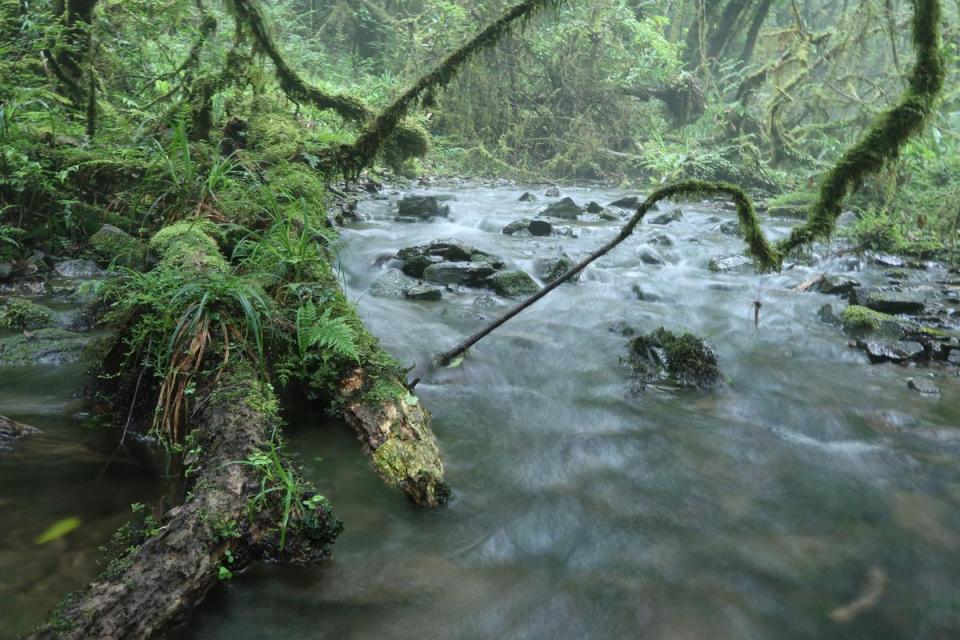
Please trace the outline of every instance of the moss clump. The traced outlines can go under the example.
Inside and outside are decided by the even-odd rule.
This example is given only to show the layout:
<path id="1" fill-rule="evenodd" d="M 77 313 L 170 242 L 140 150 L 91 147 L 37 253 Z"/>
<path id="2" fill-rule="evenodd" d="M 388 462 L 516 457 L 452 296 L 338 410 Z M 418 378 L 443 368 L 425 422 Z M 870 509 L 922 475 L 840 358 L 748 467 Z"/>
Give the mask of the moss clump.
<path id="1" fill-rule="evenodd" d="M 902 324 L 893 316 L 858 305 L 850 305 L 842 312 L 841 319 L 844 332 L 853 337 L 862 337 L 874 335 L 885 335 L 892 338 L 898 338 L 902 333 Z"/>
<path id="2" fill-rule="evenodd" d="M 450 488 L 443 480 L 443 470 L 437 445 L 431 434 L 425 433 L 428 437 L 416 439 L 402 438 L 392 438 L 383 443 L 373 454 L 373 462 L 380 475 L 387 481 L 400 487 L 414 498 L 418 504 L 432 505 L 445 503 L 450 495 Z M 409 424 L 424 424 L 415 421 Z"/>
<path id="3" fill-rule="evenodd" d="M 0 311 L 0 327 L 18 330 L 30 330 L 42 328 L 50 322 L 51 313 L 48 309 L 29 300 L 22 298 L 9 298 Z"/>
<path id="4" fill-rule="evenodd" d="M 705 389 L 719 386 L 722 382 L 722 374 L 719 368 L 717 356 L 711 347 L 702 340 L 689 333 L 677 335 L 661 327 L 649 334 L 640 336 L 631 341 L 629 364 L 645 384 L 664 381 L 682 386 Z"/>
<path id="5" fill-rule="evenodd" d="M 223 272 L 228 271 L 228 266 L 217 244 L 211 236 L 217 233 L 217 226 L 206 220 L 189 220 L 168 225 L 156 233 L 150 241 L 150 249 L 158 255 L 169 266 L 184 267 L 194 271 L 207 269 Z"/>
<path id="6" fill-rule="evenodd" d="M 521 271 L 505 271 L 496 273 L 488 278 L 486 282 L 497 294 L 508 297 L 513 297 L 523 295 L 529 295 L 539 291 L 539 287 L 532 277 L 525 272 Z"/>
<path id="7" fill-rule="evenodd" d="M 801 218 L 805 217 L 811 206 L 817 202 L 817 194 L 809 191 L 794 191 L 773 198 L 768 201 L 768 212 L 771 216 L 795 218 Z"/>
<path id="8" fill-rule="evenodd" d="M 82 335 L 55 328 L 38 329 L 29 335 L 18 335 L 0 339 L 0 366 L 58 365 L 74 362 L 80 359 L 89 340 Z"/>
<path id="9" fill-rule="evenodd" d="M 130 267 L 142 266 L 147 251 L 145 245 L 131 235 L 112 225 L 105 224 L 89 238 L 89 245 L 94 254 L 102 261 L 107 263 Z"/>

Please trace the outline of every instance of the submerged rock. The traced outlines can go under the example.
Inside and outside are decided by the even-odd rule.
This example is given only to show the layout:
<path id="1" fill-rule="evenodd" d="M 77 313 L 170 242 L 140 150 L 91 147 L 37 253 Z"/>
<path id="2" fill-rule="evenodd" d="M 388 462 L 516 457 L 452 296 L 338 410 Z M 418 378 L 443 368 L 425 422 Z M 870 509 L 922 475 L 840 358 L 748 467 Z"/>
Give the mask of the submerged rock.
<path id="1" fill-rule="evenodd" d="M 834 312 L 831 304 L 823 304 L 818 311 L 818 317 L 821 322 L 832 325 L 842 325 L 842 320 Z"/>
<path id="2" fill-rule="evenodd" d="M 933 383 L 928 380 L 916 380 L 910 377 L 907 381 L 907 387 L 912 390 L 922 395 L 940 395 L 940 389 Z"/>
<path id="3" fill-rule="evenodd" d="M 450 214 L 450 209 L 448 205 L 441 205 L 439 199 L 434 196 L 408 196 L 398 201 L 398 217 L 403 218 L 419 220 L 427 220 L 437 217 L 446 217 Z"/>
<path id="4" fill-rule="evenodd" d="M 404 298 L 406 290 L 417 283 L 416 281 L 406 275 L 399 269 L 394 268 L 387 271 L 373 282 L 369 288 L 369 293 L 375 297 L 390 298 Z"/>
<path id="5" fill-rule="evenodd" d="M 671 211 L 660 215 L 650 220 L 650 224 L 664 226 L 680 220 L 682 219 L 683 215 L 682 211 L 679 209 L 674 209 Z"/>
<path id="6" fill-rule="evenodd" d="M 902 363 L 923 358 L 925 351 L 923 345 L 917 342 L 907 341 L 887 341 L 870 340 L 866 341 L 858 341 L 857 346 L 864 351 L 872 363 L 878 363 L 889 362 Z"/>
<path id="7" fill-rule="evenodd" d="M 662 247 L 670 247 L 674 246 L 674 242 L 672 238 L 666 234 L 657 232 L 651 235 L 648 240 L 650 244 Z"/>
<path id="8" fill-rule="evenodd" d="M 678 336 L 662 327 L 651 333 L 634 338 L 630 344 L 629 364 L 642 384 L 664 382 L 681 386 L 703 389 L 714 388 L 722 384 L 722 376 L 714 350 L 702 340 L 687 332 Z"/>
<path id="9" fill-rule="evenodd" d="M 648 247 L 644 247 L 638 252 L 638 256 L 642 263 L 654 266 L 663 266 L 667 264 L 666 260 L 659 255 L 656 251 Z"/>
<path id="10" fill-rule="evenodd" d="M 35 331 L 0 339 L 0 366 L 58 365 L 76 362 L 81 358 L 83 350 L 90 340 L 79 334 L 55 328 L 46 328 Z"/>
<path id="11" fill-rule="evenodd" d="M 529 227 L 532 221 L 530 218 L 524 218 L 510 223 L 502 229 L 502 233 L 506 235 L 513 235 L 521 231 L 529 231 Z"/>
<path id="12" fill-rule="evenodd" d="M 550 204 L 541 214 L 545 216 L 570 220 L 576 220 L 583 212 L 583 208 L 578 205 L 568 196 L 558 202 Z"/>
<path id="13" fill-rule="evenodd" d="M 434 264 L 426 268 L 423 274 L 424 280 L 437 284 L 452 285 L 470 285 L 477 286 L 481 284 L 484 279 L 496 273 L 494 267 L 484 262 L 443 262 L 438 264 Z"/>
<path id="14" fill-rule="evenodd" d="M 718 273 L 743 272 L 752 269 L 753 265 L 753 260 L 746 256 L 739 254 L 726 254 L 711 259 L 707 267 L 712 271 Z"/>
<path id="15" fill-rule="evenodd" d="M 412 256 L 404 261 L 401 269 L 404 274 L 416 278 L 422 278 L 424 272 L 429 266 L 443 262 L 443 258 L 435 255 L 421 255 Z"/>
<path id="16" fill-rule="evenodd" d="M 827 275 L 817 284 L 817 290 L 821 293 L 831 295 L 848 296 L 857 288 L 861 286 L 861 283 L 855 279 L 841 276 L 833 276 Z"/>
<path id="17" fill-rule="evenodd" d="M 549 198 L 556 198 L 561 196 L 561 193 L 558 187 L 555 186 L 548 188 L 544 195 Z"/>
<path id="18" fill-rule="evenodd" d="M 39 430 L 31 426 L 16 422 L 0 415 L 0 450 L 9 449 L 14 441 L 24 436 L 39 433 Z"/>
<path id="19" fill-rule="evenodd" d="M 592 214 L 599 214 L 605 211 L 604 207 L 595 201 L 589 202 L 585 208 L 586 212 Z"/>
<path id="20" fill-rule="evenodd" d="M 523 271 L 504 271 L 494 274 L 486 279 L 486 284 L 495 292 L 500 295 L 507 297 L 512 297 L 524 295 L 529 295 L 539 291 L 539 286 L 530 275 Z"/>
<path id="21" fill-rule="evenodd" d="M 535 202 L 539 199 L 533 194 L 529 192 L 526 192 L 520 196 L 518 200 L 520 202 Z"/>
<path id="22" fill-rule="evenodd" d="M 742 231 L 741 226 L 738 220 L 730 220 L 721 224 L 718 228 L 721 233 L 725 235 L 737 237 L 742 236 Z"/>
<path id="23" fill-rule="evenodd" d="M 552 235 L 554 230 L 553 225 L 549 222 L 545 220 L 534 219 L 529 224 L 528 229 L 533 236 L 540 237 L 546 237 Z"/>

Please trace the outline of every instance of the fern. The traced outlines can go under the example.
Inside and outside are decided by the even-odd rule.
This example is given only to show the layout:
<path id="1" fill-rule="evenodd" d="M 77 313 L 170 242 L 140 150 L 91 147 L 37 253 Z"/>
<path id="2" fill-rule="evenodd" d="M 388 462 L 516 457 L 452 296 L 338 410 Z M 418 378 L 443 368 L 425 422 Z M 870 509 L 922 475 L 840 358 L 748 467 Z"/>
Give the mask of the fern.
<path id="1" fill-rule="evenodd" d="M 321 315 L 315 305 L 311 302 L 302 306 L 297 310 L 296 323 L 298 345 L 301 357 L 306 357 L 311 348 L 317 347 L 321 349 L 324 361 L 332 354 L 359 362 L 360 358 L 353 328 L 349 325 L 344 317 L 332 317 L 329 307 Z"/>

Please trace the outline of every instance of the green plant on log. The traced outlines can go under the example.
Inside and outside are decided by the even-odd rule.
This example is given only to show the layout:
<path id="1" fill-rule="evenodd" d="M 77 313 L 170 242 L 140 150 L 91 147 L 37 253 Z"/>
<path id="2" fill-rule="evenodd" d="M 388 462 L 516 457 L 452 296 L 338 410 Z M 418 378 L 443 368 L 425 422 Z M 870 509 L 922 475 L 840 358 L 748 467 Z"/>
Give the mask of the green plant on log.
<path id="1" fill-rule="evenodd" d="M 331 309 L 327 308 L 321 314 L 312 302 L 308 302 L 297 309 L 296 320 L 297 342 L 301 358 L 306 358 L 312 349 L 319 348 L 325 361 L 332 357 L 341 357 L 360 362 L 360 355 L 357 347 L 353 329 L 343 317 L 335 317 L 331 315 Z"/>

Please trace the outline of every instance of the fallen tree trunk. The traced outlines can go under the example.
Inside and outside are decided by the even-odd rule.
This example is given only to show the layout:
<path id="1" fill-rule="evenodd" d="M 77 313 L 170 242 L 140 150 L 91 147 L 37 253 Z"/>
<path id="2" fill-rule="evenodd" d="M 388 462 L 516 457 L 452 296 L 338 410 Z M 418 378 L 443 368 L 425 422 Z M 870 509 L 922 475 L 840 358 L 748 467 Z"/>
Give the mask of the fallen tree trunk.
<path id="1" fill-rule="evenodd" d="M 39 430 L 34 427 L 17 422 L 0 415 L 0 450 L 7 448 L 16 440 L 24 436 L 39 433 Z"/>
<path id="2" fill-rule="evenodd" d="M 81 594 L 68 597 L 47 623 L 28 637 L 33 639 L 154 638 L 184 619 L 212 585 L 257 559 L 302 567 L 325 558 L 341 527 L 324 499 L 318 498 L 298 479 L 286 488 L 275 478 L 267 481 L 268 471 L 256 461 L 279 451 L 275 438 L 278 418 L 275 399 L 267 386 L 258 383 L 252 369 L 238 362 L 229 365 L 202 397 L 194 424 L 193 453 L 185 462 L 199 473 L 189 475 L 185 502 L 167 512 L 141 545 L 118 559 Z M 264 486 L 280 489 L 264 496 Z M 288 509 L 291 499 L 299 508 L 292 512 Z"/>

